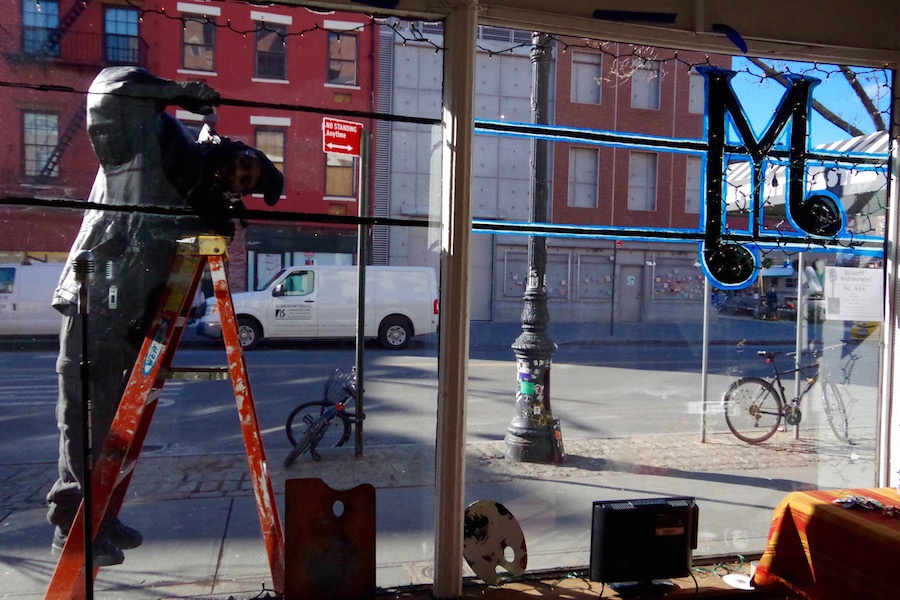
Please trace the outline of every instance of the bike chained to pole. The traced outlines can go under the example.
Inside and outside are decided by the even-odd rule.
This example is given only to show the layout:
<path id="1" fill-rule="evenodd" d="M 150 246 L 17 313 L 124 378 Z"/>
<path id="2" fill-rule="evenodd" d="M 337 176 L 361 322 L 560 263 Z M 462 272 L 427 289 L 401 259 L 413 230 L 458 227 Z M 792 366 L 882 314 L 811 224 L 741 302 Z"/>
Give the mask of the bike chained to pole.
<path id="1" fill-rule="evenodd" d="M 796 359 L 794 368 L 785 370 L 779 368 L 776 360 L 779 355 L 796 356 L 796 352 L 785 353 L 763 350 L 756 352 L 772 367 L 773 375 L 768 378 L 753 376 L 742 377 L 733 382 L 725 392 L 722 399 L 726 423 L 733 434 L 739 439 L 751 444 L 758 444 L 771 438 L 779 428 L 783 419 L 786 425 L 798 427 L 802 419 L 801 402 L 820 379 L 821 358 L 826 351 L 845 347 L 847 343 L 843 342 L 813 351 L 814 363 L 803 365 Z M 823 407 L 826 419 L 831 429 L 839 441 L 853 445 L 849 436 L 849 422 L 846 404 L 836 383 L 826 374 L 821 384 Z M 781 377 L 795 373 L 806 380 L 805 387 L 789 400 Z"/>

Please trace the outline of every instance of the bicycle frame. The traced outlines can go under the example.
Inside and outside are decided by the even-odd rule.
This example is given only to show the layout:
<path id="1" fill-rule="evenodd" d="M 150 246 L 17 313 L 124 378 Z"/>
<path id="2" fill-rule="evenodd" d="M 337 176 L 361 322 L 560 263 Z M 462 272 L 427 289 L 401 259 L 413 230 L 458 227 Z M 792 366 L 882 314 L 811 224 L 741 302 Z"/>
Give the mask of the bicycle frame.
<path id="1" fill-rule="evenodd" d="M 786 413 L 788 404 L 794 404 L 798 407 L 805 396 L 812 388 L 818 380 L 819 369 L 820 367 L 818 359 L 819 353 L 816 353 L 816 361 L 810 364 L 797 366 L 791 369 L 785 370 L 779 369 L 775 359 L 779 353 L 774 353 L 767 351 L 759 351 L 758 354 L 765 357 L 767 363 L 771 365 L 773 373 L 770 383 L 777 385 L 776 389 L 781 396 L 785 411 Z M 788 400 L 782 380 L 782 376 L 795 373 L 800 373 L 806 381 L 806 385 L 800 393 Z M 808 372 L 814 369 L 814 373 L 810 376 Z"/>

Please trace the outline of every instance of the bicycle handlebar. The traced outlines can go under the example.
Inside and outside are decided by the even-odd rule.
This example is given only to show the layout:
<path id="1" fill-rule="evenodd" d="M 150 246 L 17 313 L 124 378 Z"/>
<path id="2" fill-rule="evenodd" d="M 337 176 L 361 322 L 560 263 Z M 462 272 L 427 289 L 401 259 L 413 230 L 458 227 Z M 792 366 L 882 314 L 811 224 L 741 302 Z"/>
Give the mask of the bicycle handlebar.
<path id="1" fill-rule="evenodd" d="M 779 351 L 759 350 L 756 354 L 769 360 L 773 359 L 779 355 L 783 354 L 787 356 L 794 356 L 798 353 L 796 351 L 784 353 Z M 840 342 L 840 343 L 818 349 L 813 351 L 813 355 L 816 357 L 823 355 L 825 351 L 843 347 L 846 346 L 846 342 Z"/>

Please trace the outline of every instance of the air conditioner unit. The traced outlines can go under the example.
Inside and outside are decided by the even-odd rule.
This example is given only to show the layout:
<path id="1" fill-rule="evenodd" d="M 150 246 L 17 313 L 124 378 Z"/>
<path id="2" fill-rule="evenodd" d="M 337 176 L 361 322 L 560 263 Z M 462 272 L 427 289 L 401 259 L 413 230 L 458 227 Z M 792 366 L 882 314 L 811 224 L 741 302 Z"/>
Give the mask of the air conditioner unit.
<path id="1" fill-rule="evenodd" d="M 590 564 L 589 579 L 605 583 L 615 588 L 621 596 L 630 590 L 644 597 L 664 594 L 672 585 L 664 579 L 688 576 L 692 565 L 692 552 L 697 546 L 699 511 L 694 499 L 689 497 L 598 501 L 593 503 Z"/>

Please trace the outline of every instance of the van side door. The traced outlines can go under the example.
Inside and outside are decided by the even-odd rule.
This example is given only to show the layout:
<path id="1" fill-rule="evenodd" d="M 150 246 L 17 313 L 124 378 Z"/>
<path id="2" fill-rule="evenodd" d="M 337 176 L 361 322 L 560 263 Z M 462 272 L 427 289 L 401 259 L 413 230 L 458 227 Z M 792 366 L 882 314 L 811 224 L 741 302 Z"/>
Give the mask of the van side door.
<path id="1" fill-rule="evenodd" d="M 317 303 L 318 289 L 317 272 L 309 269 L 295 269 L 289 271 L 272 289 L 273 296 L 269 316 L 269 328 L 268 337 L 296 338 L 307 337 L 316 337 L 318 333 L 318 308 Z"/>
<path id="2" fill-rule="evenodd" d="M 0 335 L 11 335 L 16 334 L 18 329 L 17 322 L 17 316 L 15 312 L 15 277 L 16 271 L 15 267 L 0 267 Z"/>

